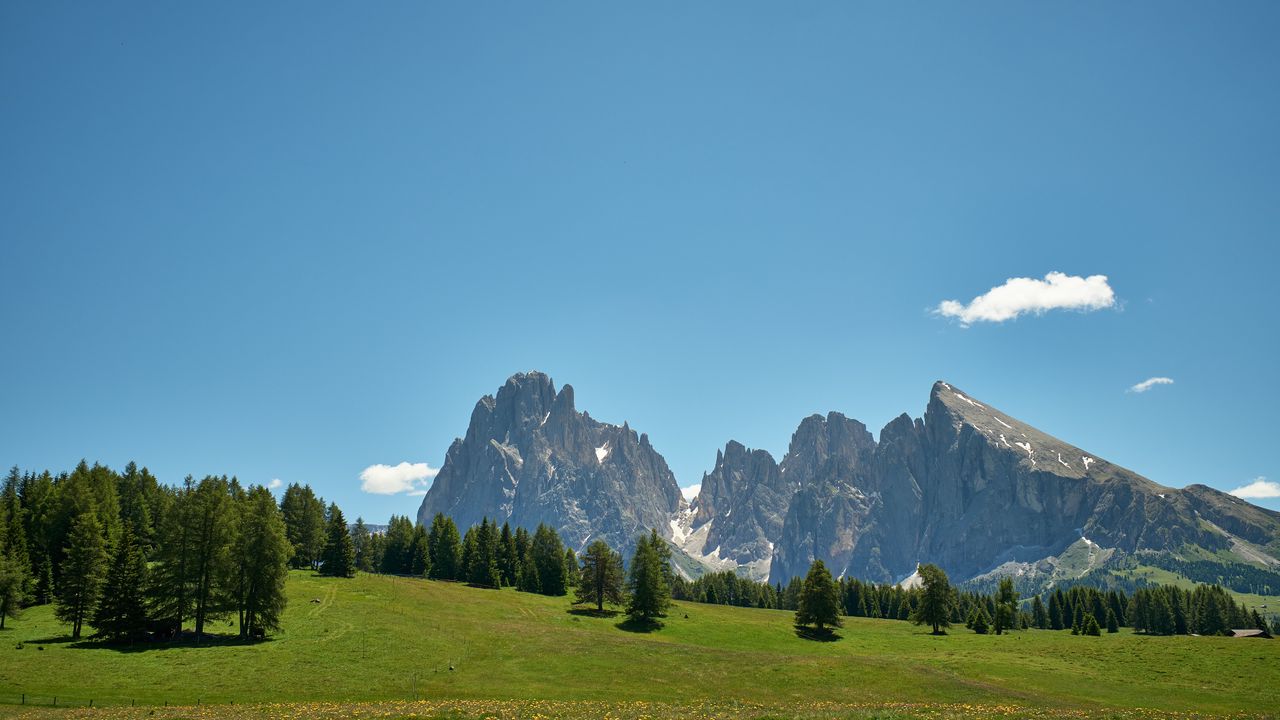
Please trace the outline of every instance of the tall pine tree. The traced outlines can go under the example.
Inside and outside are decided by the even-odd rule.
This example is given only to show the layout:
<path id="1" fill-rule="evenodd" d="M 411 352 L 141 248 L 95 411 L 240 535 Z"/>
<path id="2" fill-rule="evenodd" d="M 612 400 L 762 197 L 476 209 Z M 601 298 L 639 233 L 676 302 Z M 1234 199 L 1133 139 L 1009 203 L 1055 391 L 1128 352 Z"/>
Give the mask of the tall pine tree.
<path id="1" fill-rule="evenodd" d="M 72 639 L 80 639 L 84 623 L 89 620 L 100 596 L 105 560 L 105 550 L 101 527 L 96 514 L 90 509 L 73 519 L 67 545 L 63 552 L 62 576 L 57 589 L 57 601 L 54 615 L 62 622 L 72 625 Z"/>
<path id="2" fill-rule="evenodd" d="M 130 522 L 125 523 L 106 577 L 102 593 L 93 617 L 93 624 L 101 636 L 115 642 L 131 642 L 145 638 L 148 628 L 148 612 L 144 590 L 147 580 L 147 566 Z"/>
<path id="3" fill-rule="evenodd" d="M 349 530 L 342 512 L 336 503 L 330 505 L 328 512 L 327 540 L 321 556 L 320 572 L 328 576 L 349 578 L 355 576 L 355 554 Z"/>

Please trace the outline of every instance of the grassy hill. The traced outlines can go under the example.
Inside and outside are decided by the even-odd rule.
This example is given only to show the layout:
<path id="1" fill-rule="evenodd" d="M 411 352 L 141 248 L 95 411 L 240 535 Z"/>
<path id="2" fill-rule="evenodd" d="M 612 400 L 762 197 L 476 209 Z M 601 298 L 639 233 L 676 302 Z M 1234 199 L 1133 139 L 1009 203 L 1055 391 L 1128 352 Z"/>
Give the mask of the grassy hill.
<path id="1" fill-rule="evenodd" d="M 16 703 L 23 692 L 33 701 L 104 705 L 202 705 L 199 717 L 238 716 L 246 703 L 318 702 L 302 715 L 324 715 L 323 708 L 354 707 L 356 703 L 428 699 L 427 705 L 382 704 L 378 715 L 533 716 L 537 700 L 559 709 L 553 716 L 597 716 L 610 707 L 615 717 L 686 716 L 698 708 L 722 708 L 712 715 L 883 717 L 926 713 L 990 715 L 998 709 L 1043 716 L 1107 713 L 1110 709 L 1263 714 L 1280 706 L 1280 641 L 1114 635 L 1088 639 L 1063 632 L 1027 631 L 1005 636 L 978 636 L 959 628 L 947 637 L 935 637 L 905 622 L 847 618 L 841 641 L 822 643 L 796 638 L 788 612 L 677 603 L 663 629 L 649 634 L 620 629 L 618 620 L 570 613 L 567 599 L 471 588 L 456 584 L 368 575 L 351 580 L 323 579 L 298 571 L 290 577 L 285 632 L 265 643 L 119 649 L 69 642 L 47 607 L 32 609 L 0 634 L 0 703 Z M 196 716 L 195 711 L 132 711 L 118 710 L 121 717 Z M 1 713 L 63 714 L 8 706 Z"/>

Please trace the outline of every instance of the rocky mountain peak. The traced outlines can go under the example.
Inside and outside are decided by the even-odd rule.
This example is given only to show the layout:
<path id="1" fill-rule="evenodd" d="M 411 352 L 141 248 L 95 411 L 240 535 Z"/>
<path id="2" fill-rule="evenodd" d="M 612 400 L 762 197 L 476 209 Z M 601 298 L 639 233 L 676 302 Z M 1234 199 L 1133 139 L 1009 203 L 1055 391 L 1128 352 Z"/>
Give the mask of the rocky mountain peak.
<path id="1" fill-rule="evenodd" d="M 512 375 L 493 396 L 483 396 L 475 407 L 466 435 L 453 443 L 419 510 L 419 521 L 428 522 L 437 511 L 451 515 L 463 530 L 486 517 L 532 528 L 543 521 L 557 528 L 571 546 L 580 547 L 595 537 L 604 537 L 615 547 L 628 548 L 641 530 L 654 527 L 670 535 L 669 518 L 683 503 L 677 483 L 661 455 L 651 446 L 647 436 L 638 436 L 626 423 L 620 426 L 602 423 L 575 409 L 574 389 L 567 384 L 557 393 L 551 377 L 539 371 Z"/>

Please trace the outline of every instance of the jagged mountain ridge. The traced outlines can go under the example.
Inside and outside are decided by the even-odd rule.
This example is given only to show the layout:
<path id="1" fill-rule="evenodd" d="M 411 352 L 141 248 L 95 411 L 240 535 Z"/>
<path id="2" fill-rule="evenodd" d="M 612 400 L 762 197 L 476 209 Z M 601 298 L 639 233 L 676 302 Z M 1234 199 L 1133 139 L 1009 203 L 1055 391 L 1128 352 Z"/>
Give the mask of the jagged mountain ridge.
<path id="1" fill-rule="evenodd" d="M 1131 553 L 1146 550 L 1175 551 L 1190 545 L 1210 551 L 1227 550 L 1246 561 L 1274 563 L 1280 539 L 1280 515 L 1200 485 L 1177 491 L 1096 457 L 989 406 L 943 381 L 934 384 L 923 420 L 900 416 L 885 426 L 877 443 L 846 446 L 838 455 L 846 459 L 815 475 L 788 476 L 788 468 L 800 457 L 828 452 L 805 440 L 805 425 L 850 423 L 838 414 L 804 420 L 779 468 L 783 477 L 797 486 L 769 564 L 771 581 L 803 574 L 814 557 L 821 558 L 836 572 L 879 581 L 897 581 L 912 574 L 918 562 L 935 562 L 959 580 L 988 573 L 1051 570 L 1061 555 L 1077 544 L 1102 563 L 1116 551 Z M 732 524 L 732 517 L 703 520 L 712 524 Z M 749 573 L 759 562 L 743 567 Z"/>
<path id="2" fill-rule="evenodd" d="M 653 528 L 674 544 L 683 573 L 727 569 L 780 582 L 805 572 L 813 558 L 822 558 L 834 572 L 884 582 L 909 577 L 918 562 L 936 562 L 957 580 L 1002 573 L 1050 572 L 1069 566 L 1091 567 L 1118 554 L 1189 547 L 1230 553 L 1249 563 L 1280 564 L 1280 515 L 1198 484 L 1176 491 L 1065 443 L 941 381 L 934 384 L 923 419 L 900 415 L 881 429 L 878 443 L 863 424 L 836 412 L 804 418 L 780 462 L 766 452 L 728 441 L 692 502 L 686 504 L 661 454 L 627 426 L 603 424 L 576 410 L 571 385 L 557 392 L 550 378 L 537 372 L 516 374 L 496 393 L 477 402 L 466 436 L 455 441 L 418 514 L 426 522 L 437 511 L 452 515 L 463 528 L 486 516 L 529 527 L 547 521 L 577 548 L 598 537 L 627 550 L 638 532 Z"/>
<path id="3" fill-rule="evenodd" d="M 640 531 L 659 527 L 669 534 L 669 517 L 686 505 L 674 477 L 662 456 L 653 449 L 646 434 L 638 434 L 625 423 L 621 426 L 600 422 L 576 410 L 573 387 L 567 384 L 557 392 L 551 378 L 540 372 L 514 374 L 493 396 L 486 395 L 475 405 L 466 435 L 455 440 L 418 511 L 419 522 L 428 523 L 438 511 L 451 516 L 462 529 L 480 522 L 485 517 L 531 529 L 544 522 L 556 528 L 569 546 L 580 549 L 593 539 L 602 538 L 615 547 L 628 548 Z"/>

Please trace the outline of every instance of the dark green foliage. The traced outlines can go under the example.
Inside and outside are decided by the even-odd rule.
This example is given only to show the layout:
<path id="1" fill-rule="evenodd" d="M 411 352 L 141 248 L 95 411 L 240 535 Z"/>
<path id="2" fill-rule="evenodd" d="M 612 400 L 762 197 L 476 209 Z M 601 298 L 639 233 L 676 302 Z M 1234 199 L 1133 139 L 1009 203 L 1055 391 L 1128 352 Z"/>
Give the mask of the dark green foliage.
<path id="1" fill-rule="evenodd" d="M 1033 597 L 1032 604 L 1032 618 L 1031 625 L 1039 629 L 1048 629 L 1050 621 L 1048 612 L 1039 595 Z"/>
<path id="2" fill-rule="evenodd" d="M 115 548 L 114 554 L 92 622 L 99 635 L 113 641 L 122 642 L 131 642 L 144 638 L 147 631 L 148 617 L 145 594 L 142 590 L 146 587 L 147 567 L 142 552 L 132 530 L 132 523 L 127 521 Z"/>
<path id="3" fill-rule="evenodd" d="M 62 578 L 58 585 L 55 615 L 60 621 L 72 625 L 72 639 L 79 639 L 85 622 L 90 618 L 100 595 L 106 555 L 101 526 L 95 512 L 87 510 L 72 520 L 71 531 L 63 555 Z"/>
<path id="4" fill-rule="evenodd" d="M 581 566 L 577 573 L 578 579 L 575 603 L 595 603 L 597 610 L 602 610 L 605 602 L 620 606 L 625 602 L 623 561 L 620 553 L 614 551 L 604 540 L 596 540 L 586 548 L 581 557 Z"/>
<path id="5" fill-rule="evenodd" d="M 0 545 L 0 629 L 4 629 L 6 618 L 17 618 L 28 598 L 28 589 L 32 583 L 26 564 L 27 557 L 15 549 L 7 549 Z"/>
<path id="6" fill-rule="evenodd" d="M 1018 608 L 1019 593 L 1015 590 L 1012 578 L 1005 577 L 1000 580 L 995 600 L 994 629 L 996 635 L 1001 635 L 1004 631 L 1016 628 Z"/>
<path id="7" fill-rule="evenodd" d="M 540 524 L 533 535 L 530 552 L 533 569 L 537 576 L 538 590 L 541 594 L 556 596 L 565 595 L 567 591 L 566 570 L 564 564 L 564 548 L 557 532 L 552 528 L 544 524 Z"/>
<path id="8" fill-rule="evenodd" d="M 310 487 L 293 483 L 288 486 L 281 500 L 280 507 L 283 514 L 287 536 L 294 549 L 292 560 L 293 566 L 299 568 L 310 567 L 314 570 L 318 565 L 327 540 L 325 516 L 325 506 L 323 500 L 317 497 Z"/>
<path id="9" fill-rule="evenodd" d="M 911 621 L 918 625 L 922 624 L 931 626 L 933 635 L 944 634 L 944 629 L 950 626 L 955 603 L 955 594 L 944 571 L 931 563 L 919 567 L 917 571 L 921 578 L 922 586 L 918 603 L 914 612 L 910 617 Z"/>
<path id="10" fill-rule="evenodd" d="M 428 537 L 430 560 L 430 577 L 435 579 L 456 580 L 463 580 L 463 570 L 461 554 L 461 541 L 458 529 L 452 519 L 442 514 L 438 514 L 433 518 Z"/>
<path id="11" fill-rule="evenodd" d="M 480 525 L 474 526 L 468 530 L 463 543 L 463 553 L 467 582 L 475 586 L 498 588 L 501 583 L 498 565 L 498 534 L 495 526 L 485 517 Z"/>
<path id="12" fill-rule="evenodd" d="M 1114 611 L 1108 608 L 1106 615 L 1106 628 L 1108 633 L 1117 633 L 1119 630 L 1118 622 Z"/>
<path id="13" fill-rule="evenodd" d="M 1101 636 L 1101 628 L 1095 617 L 1091 614 L 1084 614 L 1082 621 L 1080 634 L 1091 636 Z"/>
<path id="14" fill-rule="evenodd" d="M 502 586 L 517 586 L 520 561 L 516 543 L 515 536 L 512 532 L 509 523 L 504 523 L 499 537 L 498 558 Z"/>
<path id="15" fill-rule="evenodd" d="M 758 582 L 742 576 L 731 570 L 707 573 L 691 581 L 676 577 L 672 587 L 672 599 L 745 607 L 774 608 L 781 608 L 778 592 L 774 586 L 766 582 Z M 784 609 L 796 609 L 792 606 Z"/>
<path id="16" fill-rule="evenodd" d="M 985 607 L 979 605 L 974 608 L 967 624 L 968 627 L 978 634 L 987 634 L 989 630 L 990 618 Z"/>
<path id="17" fill-rule="evenodd" d="M 804 580 L 798 600 L 798 605 L 795 615 L 795 625 L 800 626 L 815 626 L 820 631 L 827 627 L 841 627 L 842 623 L 839 615 L 840 601 L 835 582 L 822 560 L 814 560 Z"/>
<path id="18" fill-rule="evenodd" d="M 381 572 L 388 574 L 413 574 L 413 566 L 412 549 L 415 529 L 414 525 L 407 516 L 400 516 L 392 515 L 387 530 L 383 538 L 380 566 Z"/>
<path id="19" fill-rule="evenodd" d="M 373 572 L 377 566 L 372 563 L 370 548 L 371 535 L 362 517 L 358 517 L 355 525 L 351 532 L 352 547 L 355 554 L 355 569 L 363 572 Z"/>
<path id="20" fill-rule="evenodd" d="M 661 549 L 653 540 L 654 535 L 642 535 L 638 537 L 629 569 L 628 582 L 629 601 L 627 607 L 627 614 L 635 622 L 652 623 L 664 615 L 670 604 L 670 586 L 667 580 L 668 572 L 663 566 L 664 555 Z M 537 547 L 536 534 L 534 543 Z"/>
<path id="21" fill-rule="evenodd" d="M 566 583 L 566 587 L 577 587 L 579 580 L 579 571 L 578 560 L 572 548 L 566 548 L 564 556 L 564 560 Z"/>
<path id="22" fill-rule="evenodd" d="M 409 550 L 409 573 L 414 576 L 425 577 L 430 574 L 431 566 L 431 559 L 429 538 L 426 528 L 420 523 L 415 523 Z"/>
<path id="23" fill-rule="evenodd" d="M 239 618 L 239 630 L 241 639 L 251 639 L 267 632 L 280 629 L 280 620 L 286 604 L 285 583 L 293 546 L 288 540 L 284 521 L 269 490 L 255 485 L 240 502 L 239 525 L 234 547 L 234 556 L 237 569 L 235 595 Z"/>
<path id="24" fill-rule="evenodd" d="M 192 521 L 191 537 L 192 561 L 191 572 L 194 628 L 197 642 L 201 641 L 207 623 L 225 616 L 233 607 L 228 578 L 232 569 L 230 558 L 231 543 L 235 526 L 234 510 L 230 494 L 230 483 L 226 477 L 209 476 L 201 480 L 187 498 L 192 507 L 188 518 Z"/>
<path id="25" fill-rule="evenodd" d="M 355 577 L 355 553 L 349 530 L 344 516 L 337 504 L 332 504 L 328 511 L 328 522 L 326 534 L 326 543 L 322 552 L 320 570 L 321 574 L 334 577 Z"/>

